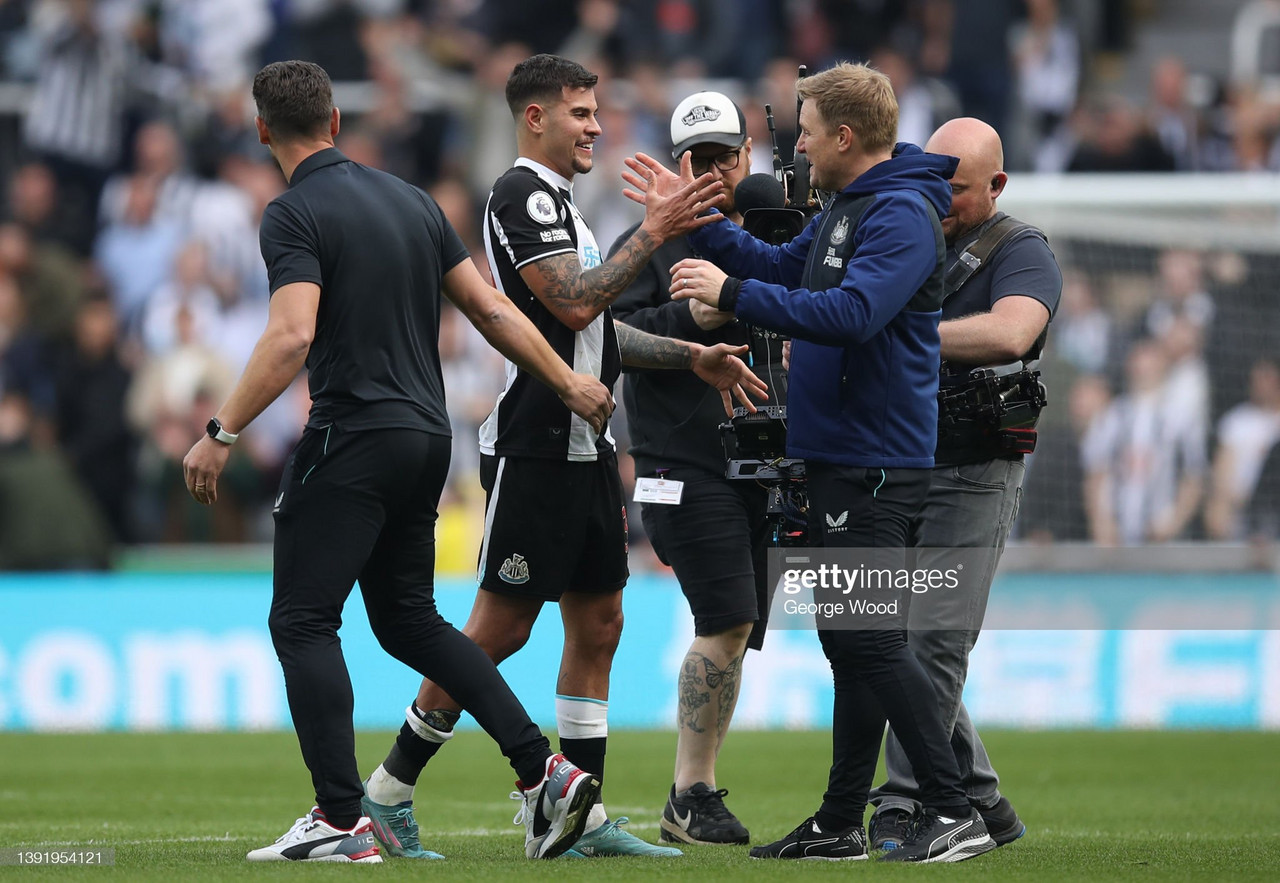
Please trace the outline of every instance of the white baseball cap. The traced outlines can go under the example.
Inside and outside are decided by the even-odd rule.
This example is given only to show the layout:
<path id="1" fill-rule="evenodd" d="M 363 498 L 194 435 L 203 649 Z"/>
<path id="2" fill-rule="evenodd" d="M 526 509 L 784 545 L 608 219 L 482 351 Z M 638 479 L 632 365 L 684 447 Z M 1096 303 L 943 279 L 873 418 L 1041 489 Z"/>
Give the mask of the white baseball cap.
<path id="1" fill-rule="evenodd" d="M 741 146 L 746 141 L 745 118 L 739 106 L 723 93 L 711 91 L 693 93 L 678 104 L 673 113 L 670 125 L 673 158 L 679 159 L 682 154 L 694 146 L 706 143 L 721 144 L 734 149 Z"/>

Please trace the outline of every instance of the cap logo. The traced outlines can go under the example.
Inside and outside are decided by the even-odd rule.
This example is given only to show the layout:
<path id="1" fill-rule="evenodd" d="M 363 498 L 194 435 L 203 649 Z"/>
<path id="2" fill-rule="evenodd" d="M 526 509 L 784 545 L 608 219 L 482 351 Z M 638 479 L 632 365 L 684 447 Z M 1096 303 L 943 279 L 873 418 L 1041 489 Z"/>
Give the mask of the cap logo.
<path id="1" fill-rule="evenodd" d="M 713 122 L 719 119 L 722 114 L 721 110 L 704 105 L 698 105 L 691 109 L 682 119 L 682 123 L 687 126 L 693 126 L 703 122 Z"/>

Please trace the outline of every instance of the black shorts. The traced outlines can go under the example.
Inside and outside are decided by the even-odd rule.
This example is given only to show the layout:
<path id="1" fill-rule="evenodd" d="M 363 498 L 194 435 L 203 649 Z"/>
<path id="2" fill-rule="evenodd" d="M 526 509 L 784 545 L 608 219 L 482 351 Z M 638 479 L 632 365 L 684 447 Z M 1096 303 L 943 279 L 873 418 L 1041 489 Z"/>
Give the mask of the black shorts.
<path id="1" fill-rule="evenodd" d="M 627 529 L 625 503 L 615 454 L 590 463 L 536 458 L 481 456 L 480 474 L 487 496 L 484 538 L 479 556 L 480 588 L 494 592 L 556 602 L 565 592 L 606 593 L 621 591 L 627 580 Z"/>
<path id="2" fill-rule="evenodd" d="M 671 468 L 665 477 L 685 482 L 680 505 L 644 504 L 641 517 L 655 551 L 662 562 L 672 567 L 694 615 L 696 636 L 712 635 L 745 623 L 760 623 L 748 643 L 758 650 L 763 641 L 763 626 L 767 612 L 767 526 L 765 522 L 768 492 L 751 481 L 732 481 L 700 471 Z"/>

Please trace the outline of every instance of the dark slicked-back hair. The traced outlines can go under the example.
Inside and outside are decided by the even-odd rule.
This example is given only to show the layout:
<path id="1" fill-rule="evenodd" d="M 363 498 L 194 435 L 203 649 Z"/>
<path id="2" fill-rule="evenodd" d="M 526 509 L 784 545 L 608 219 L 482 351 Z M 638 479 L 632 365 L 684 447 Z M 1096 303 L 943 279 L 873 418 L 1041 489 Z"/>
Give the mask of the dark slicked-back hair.
<path id="1" fill-rule="evenodd" d="M 512 71 L 506 83 L 505 96 L 514 118 L 519 119 L 530 103 L 548 104 L 561 99 L 563 88 L 580 89 L 594 88 L 598 81 L 598 76 L 576 62 L 551 54 L 538 54 L 518 63 Z"/>
<path id="2" fill-rule="evenodd" d="M 332 85 L 327 72 L 317 64 L 296 60 L 271 63 L 261 69 L 254 78 L 252 93 L 259 115 L 274 136 L 285 138 L 304 137 L 327 134 L 333 108 Z"/>

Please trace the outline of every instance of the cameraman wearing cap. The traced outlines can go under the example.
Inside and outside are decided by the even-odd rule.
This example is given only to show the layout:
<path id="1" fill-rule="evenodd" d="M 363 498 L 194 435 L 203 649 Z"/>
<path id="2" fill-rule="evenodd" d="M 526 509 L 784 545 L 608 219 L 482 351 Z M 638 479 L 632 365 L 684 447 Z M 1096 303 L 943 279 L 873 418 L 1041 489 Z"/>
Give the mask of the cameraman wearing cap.
<path id="1" fill-rule="evenodd" d="M 710 844 L 747 844 L 750 833 L 724 805 L 725 789 L 717 789 L 714 767 L 738 698 L 743 659 L 747 647 L 761 648 L 765 607 L 766 489 L 753 482 L 728 481 L 718 427 L 725 417 L 720 398 L 699 381 L 689 382 L 681 371 L 627 371 L 625 402 L 638 483 L 660 478 L 682 486 L 678 503 L 643 503 L 642 519 L 658 557 L 673 568 L 694 615 L 695 637 L 681 665 L 678 684 L 677 745 L 674 781 L 661 820 L 662 841 Z M 711 345 L 752 343 L 750 329 L 733 316 L 695 300 L 672 301 L 670 267 L 695 254 L 686 236 L 665 242 L 613 305 L 614 318 L 644 332 Z M 687 152 L 695 175 L 709 173 L 724 184 L 723 214 L 738 225 L 743 219 L 732 198 L 736 187 L 750 172 L 751 144 L 740 107 L 720 92 L 698 92 L 680 101 L 671 118 L 672 155 L 678 164 Z M 770 365 L 767 358 L 756 358 L 755 370 L 774 368 L 764 377 L 776 405 L 786 389 L 778 352 Z M 619 250 L 635 229 L 615 241 L 611 253 Z"/>

